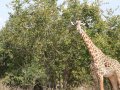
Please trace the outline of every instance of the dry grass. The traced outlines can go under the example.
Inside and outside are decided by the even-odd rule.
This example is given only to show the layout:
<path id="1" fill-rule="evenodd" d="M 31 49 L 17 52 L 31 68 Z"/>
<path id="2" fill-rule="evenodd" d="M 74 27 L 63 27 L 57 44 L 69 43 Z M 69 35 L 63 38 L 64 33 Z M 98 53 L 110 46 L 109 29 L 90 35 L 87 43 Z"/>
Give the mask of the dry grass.
<path id="1" fill-rule="evenodd" d="M 8 87 L 4 85 L 1 83 L 0 84 L 0 90 L 34 90 L 32 88 L 26 89 L 22 89 L 17 87 L 15 88 L 16 87 L 12 88 Z M 94 89 L 88 86 L 82 86 L 80 87 L 72 89 L 74 90 L 94 90 Z M 55 89 L 48 88 L 50 89 L 43 89 L 46 90 L 53 90 Z M 60 90 L 61 89 L 57 89 L 55 90 Z M 63 89 L 62 88 L 62 90 L 63 90 Z"/>

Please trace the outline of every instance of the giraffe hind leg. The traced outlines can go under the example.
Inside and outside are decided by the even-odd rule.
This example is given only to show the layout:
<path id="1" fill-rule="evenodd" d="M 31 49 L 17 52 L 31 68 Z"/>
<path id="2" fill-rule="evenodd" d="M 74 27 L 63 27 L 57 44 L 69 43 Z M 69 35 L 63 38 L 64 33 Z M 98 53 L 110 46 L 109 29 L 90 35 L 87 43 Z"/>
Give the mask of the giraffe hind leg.
<path id="1" fill-rule="evenodd" d="M 120 90 L 120 70 L 116 72 L 118 82 L 119 88 Z"/>
<path id="2" fill-rule="evenodd" d="M 116 75 L 112 75 L 114 76 L 110 76 L 109 79 L 112 85 L 112 87 L 113 89 L 111 90 L 118 90 L 118 84 Z"/>

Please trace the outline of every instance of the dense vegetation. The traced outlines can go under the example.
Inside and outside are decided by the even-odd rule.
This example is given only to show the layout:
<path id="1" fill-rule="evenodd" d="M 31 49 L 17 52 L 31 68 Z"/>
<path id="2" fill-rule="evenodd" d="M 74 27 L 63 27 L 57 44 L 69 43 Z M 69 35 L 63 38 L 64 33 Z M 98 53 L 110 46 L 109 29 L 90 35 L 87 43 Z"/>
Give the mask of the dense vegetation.
<path id="1" fill-rule="evenodd" d="M 101 48 L 104 53 L 120 61 L 120 16 L 118 15 L 116 16 L 111 14 L 107 15 L 105 19 L 102 18 L 102 13 L 99 6 L 99 2 L 93 2 L 92 4 L 88 4 L 87 0 L 82 3 L 77 0 L 65 0 L 61 5 L 57 5 L 57 0 L 12 0 L 12 6 L 14 13 L 10 13 L 9 19 L 6 23 L 5 27 L 0 31 L 0 76 L 4 83 L 11 86 L 17 86 L 26 87 L 30 85 L 34 85 L 37 79 L 43 85 L 48 85 L 49 82 L 52 85 L 59 84 L 63 83 L 65 89 L 67 86 L 71 87 L 78 86 L 82 84 L 92 84 L 92 78 L 90 72 L 89 66 L 91 61 L 91 58 L 86 47 L 85 46 L 83 41 L 79 34 L 74 26 L 71 26 L 70 21 L 74 21 L 78 19 L 82 20 L 85 24 L 85 29 L 88 34 L 92 39 L 95 44 L 100 48 Z"/>

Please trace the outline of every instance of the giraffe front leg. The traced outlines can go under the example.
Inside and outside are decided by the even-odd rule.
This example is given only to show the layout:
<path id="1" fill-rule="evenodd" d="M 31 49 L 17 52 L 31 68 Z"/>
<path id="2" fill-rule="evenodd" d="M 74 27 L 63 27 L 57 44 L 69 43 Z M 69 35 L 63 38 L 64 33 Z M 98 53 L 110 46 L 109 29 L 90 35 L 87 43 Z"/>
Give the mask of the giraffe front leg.
<path id="1" fill-rule="evenodd" d="M 100 90 L 104 90 L 104 80 L 103 75 L 98 75 L 99 78 Z"/>
<path id="2" fill-rule="evenodd" d="M 118 86 L 120 90 L 120 70 L 119 70 L 116 72 L 118 83 L 119 86 Z"/>

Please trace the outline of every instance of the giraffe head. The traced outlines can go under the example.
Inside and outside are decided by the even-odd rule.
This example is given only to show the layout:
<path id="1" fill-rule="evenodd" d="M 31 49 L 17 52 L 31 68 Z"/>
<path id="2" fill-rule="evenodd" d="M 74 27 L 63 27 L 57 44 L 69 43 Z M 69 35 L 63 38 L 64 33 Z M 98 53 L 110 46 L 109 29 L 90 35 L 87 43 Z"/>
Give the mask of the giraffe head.
<path id="1" fill-rule="evenodd" d="M 85 24 L 83 23 L 79 20 L 78 20 L 74 23 L 75 22 L 71 22 L 71 24 L 76 26 L 77 28 L 77 32 L 78 30 L 81 34 L 83 30 L 81 26 Z"/>
<path id="2" fill-rule="evenodd" d="M 81 33 L 83 32 L 83 30 L 81 26 L 84 25 L 80 20 L 77 20 L 76 23 L 77 30 Z"/>

